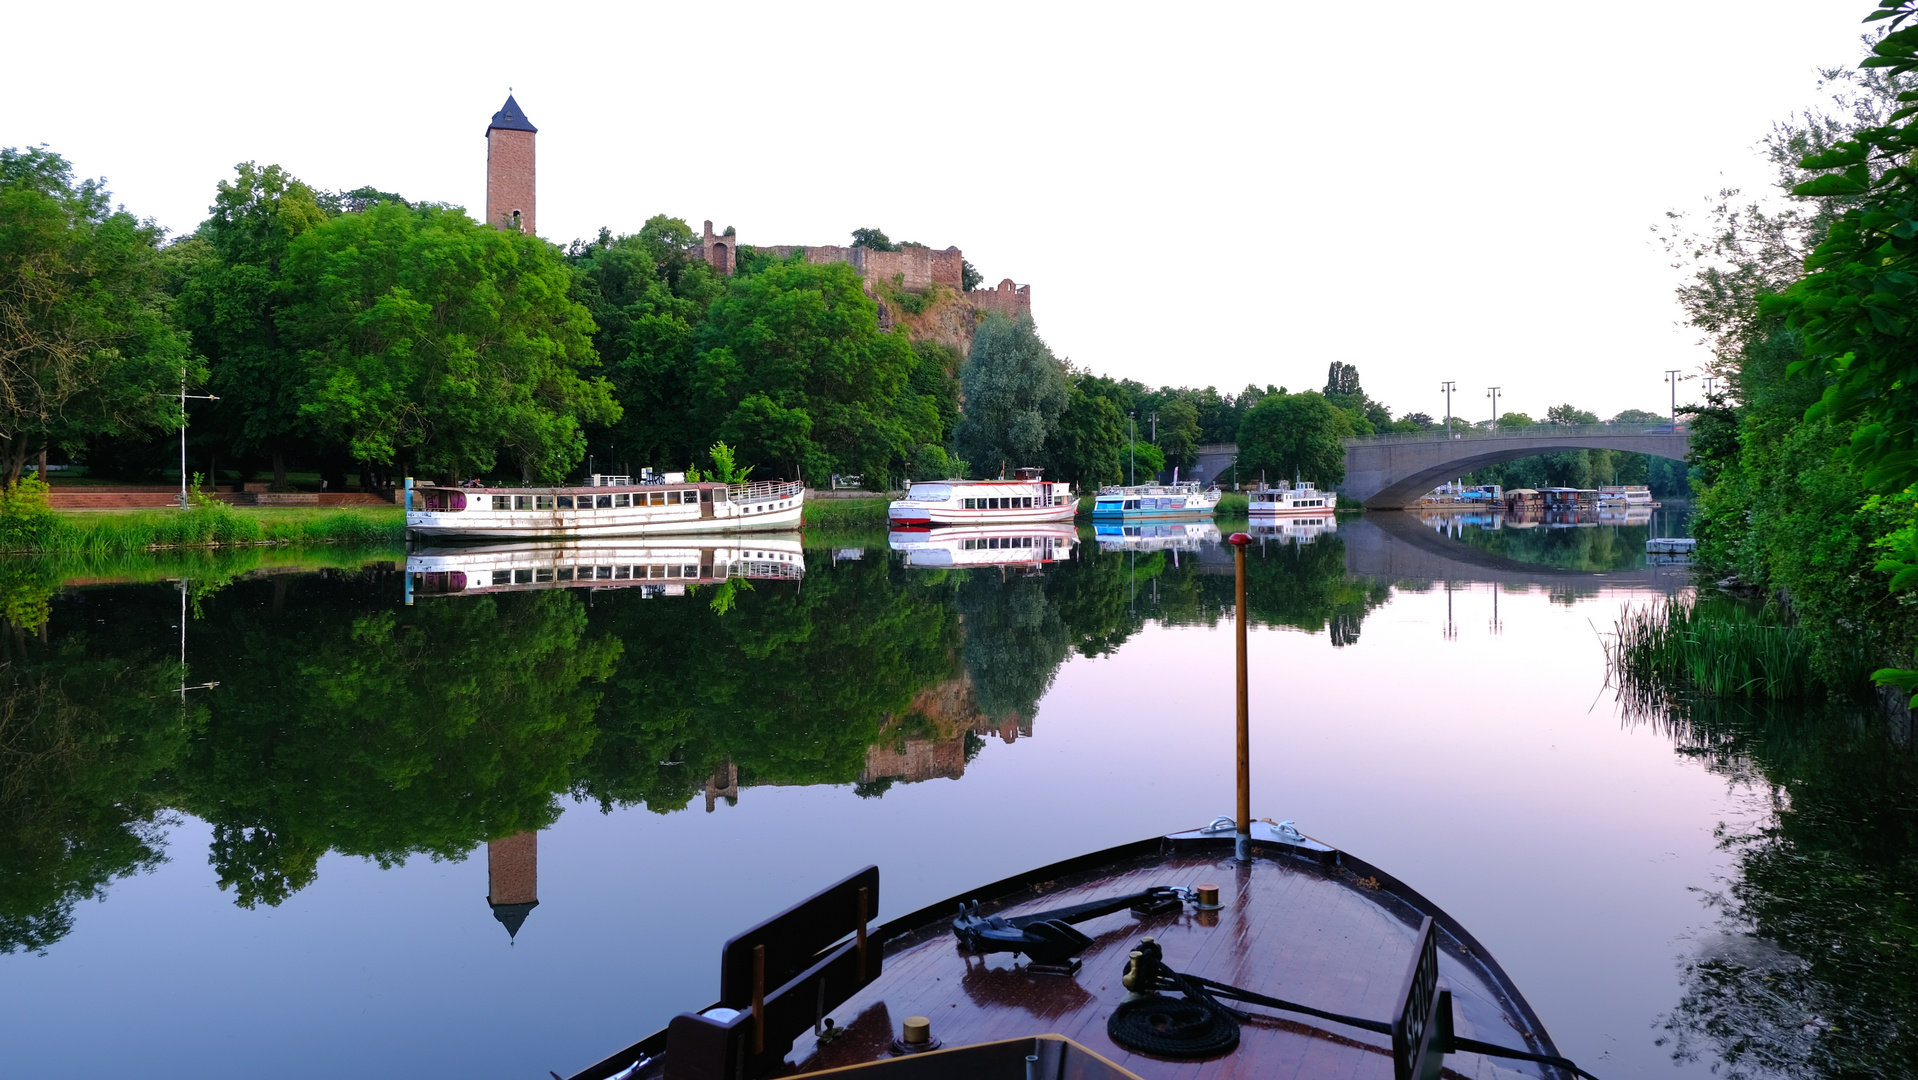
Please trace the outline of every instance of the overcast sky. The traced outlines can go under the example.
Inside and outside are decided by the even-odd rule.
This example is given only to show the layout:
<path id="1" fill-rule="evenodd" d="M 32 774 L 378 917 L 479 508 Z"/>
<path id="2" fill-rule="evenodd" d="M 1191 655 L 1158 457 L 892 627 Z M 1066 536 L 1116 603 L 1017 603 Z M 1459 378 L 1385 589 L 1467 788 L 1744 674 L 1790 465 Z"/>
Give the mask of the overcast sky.
<path id="1" fill-rule="evenodd" d="M 1145 6 L 953 3 L 376 5 L 349 8 L 251 4 L 25 5 L 9 10 L 0 145 L 49 144 L 85 175 L 105 176 L 119 202 L 177 232 L 191 231 L 235 162 L 279 163 L 319 188 L 378 188 L 482 209 L 487 122 L 511 88 L 539 131 L 538 223 L 552 241 L 634 230 L 656 212 L 738 228 L 741 243 L 844 244 L 859 225 L 940 248 L 956 244 L 989 279 L 1031 284 L 1039 331 L 1076 365 L 1153 384 L 1319 388 L 1333 359 L 1357 364 L 1368 392 L 1400 411 L 1442 412 L 1441 380 L 1457 380 L 1456 414 L 1482 418 L 1487 386 L 1503 385 L 1502 407 L 1534 414 L 1567 400 L 1608 416 L 1624 407 L 1667 408 L 1663 368 L 1696 372 L 1704 356 L 1671 299 L 1676 274 L 1649 234 L 1668 209 L 1698 209 L 1719 186 L 1765 183 L 1755 147 L 1773 121 L 1814 103 L 1817 68 L 1855 64 L 1868 0 L 1668 0 L 1575 5 L 1532 2 L 1445 4 L 1274 3 Z"/>

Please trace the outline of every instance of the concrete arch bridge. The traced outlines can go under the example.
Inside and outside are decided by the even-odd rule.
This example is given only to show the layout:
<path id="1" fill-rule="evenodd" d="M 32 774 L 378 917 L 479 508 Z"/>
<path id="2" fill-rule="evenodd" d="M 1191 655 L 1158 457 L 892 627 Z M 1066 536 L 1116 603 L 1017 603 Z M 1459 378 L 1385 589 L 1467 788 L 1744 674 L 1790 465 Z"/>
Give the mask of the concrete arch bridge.
<path id="1" fill-rule="evenodd" d="M 1347 477 L 1340 490 L 1369 509 L 1399 509 L 1412 504 L 1432 489 L 1475 469 L 1534 455 L 1584 449 L 1629 451 L 1684 461 L 1691 434 L 1681 425 L 1554 425 L 1546 424 L 1492 431 L 1454 429 L 1449 439 L 1442 427 L 1428 432 L 1389 434 L 1344 440 Z"/>

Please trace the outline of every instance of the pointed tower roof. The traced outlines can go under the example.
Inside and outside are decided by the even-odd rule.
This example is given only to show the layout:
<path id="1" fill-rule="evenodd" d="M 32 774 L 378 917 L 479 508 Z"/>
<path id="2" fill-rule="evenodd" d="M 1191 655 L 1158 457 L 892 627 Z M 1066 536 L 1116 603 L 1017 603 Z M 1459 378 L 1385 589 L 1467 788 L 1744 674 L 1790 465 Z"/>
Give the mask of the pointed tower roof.
<path id="1" fill-rule="evenodd" d="M 538 901 L 491 905 L 493 915 L 508 931 L 510 940 L 516 938 L 517 932 L 533 909 L 538 906 Z"/>
<path id="2" fill-rule="evenodd" d="M 493 115 L 488 131 L 497 130 L 507 130 L 537 132 L 537 128 L 531 124 L 510 93 L 502 108 Z"/>

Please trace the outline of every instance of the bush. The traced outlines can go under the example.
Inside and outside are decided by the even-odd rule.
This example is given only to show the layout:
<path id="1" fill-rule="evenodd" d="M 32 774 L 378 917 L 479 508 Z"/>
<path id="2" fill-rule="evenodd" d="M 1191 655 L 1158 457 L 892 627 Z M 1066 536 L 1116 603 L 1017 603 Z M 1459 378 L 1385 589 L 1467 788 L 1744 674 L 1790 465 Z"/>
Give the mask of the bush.
<path id="1" fill-rule="evenodd" d="M 37 477 L 27 477 L 11 488 L 0 493 L 0 550 L 11 551 L 31 550 L 40 545 L 56 524 L 57 518 L 48 501 L 49 485 Z"/>

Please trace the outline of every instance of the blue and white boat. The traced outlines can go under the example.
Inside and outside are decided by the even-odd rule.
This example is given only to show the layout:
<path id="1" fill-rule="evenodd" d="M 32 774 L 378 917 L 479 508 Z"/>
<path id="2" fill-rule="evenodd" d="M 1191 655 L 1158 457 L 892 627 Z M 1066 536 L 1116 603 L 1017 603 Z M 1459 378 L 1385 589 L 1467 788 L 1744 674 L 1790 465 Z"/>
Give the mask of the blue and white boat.
<path id="1" fill-rule="evenodd" d="M 1102 487 L 1094 498 L 1093 518 L 1134 517 L 1208 516 L 1213 514 L 1222 493 L 1217 487 L 1204 488 L 1196 481 L 1177 481 L 1168 484 L 1134 485 L 1114 485 Z"/>

